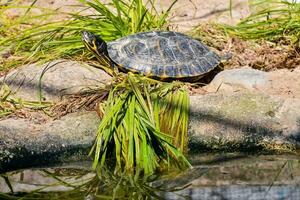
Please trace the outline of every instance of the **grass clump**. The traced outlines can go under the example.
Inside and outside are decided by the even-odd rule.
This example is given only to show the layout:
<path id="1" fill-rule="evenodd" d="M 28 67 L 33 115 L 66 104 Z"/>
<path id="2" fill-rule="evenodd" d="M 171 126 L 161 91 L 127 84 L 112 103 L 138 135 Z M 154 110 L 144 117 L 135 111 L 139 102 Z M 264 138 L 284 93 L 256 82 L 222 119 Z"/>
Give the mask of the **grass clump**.
<path id="1" fill-rule="evenodd" d="M 13 20 L 8 20 L 5 16 L 5 11 L 14 8 L 22 9 L 18 6 L 9 6 L 1 8 L 0 23 L 0 52 L 2 52 L 2 58 L 0 62 L 8 68 L 16 65 L 22 63 L 34 62 L 40 60 L 51 60 L 55 58 L 70 57 L 78 56 L 84 54 L 84 47 L 81 40 L 81 31 L 85 30 L 99 34 L 105 41 L 110 41 L 129 34 L 156 29 L 167 29 L 167 17 L 172 7 L 177 0 L 175 0 L 169 9 L 160 14 L 154 7 L 154 1 L 150 0 L 145 5 L 142 0 L 112 0 L 110 4 L 105 4 L 98 0 L 77 0 L 83 11 L 76 13 L 70 13 L 57 10 L 42 9 L 43 14 L 33 14 L 32 10 L 37 9 L 33 3 L 30 7 L 24 7 L 27 13 Z M 11 55 L 18 55 L 17 59 Z"/>
<path id="2" fill-rule="evenodd" d="M 247 17 L 243 19 L 236 25 L 204 23 L 193 29 L 190 33 L 193 37 L 197 38 L 217 50 L 220 55 L 228 53 L 232 54 L 232 58 L 223 64 L 225 69 L 237 68 L 247 66 L 257 69 L 266 71 L 285 68 L 292 69 L 300 65 L 300 60 L 299 56 L 300 50 L 300 4 L 294 1 L 276 0 L 250 0 L 249 2 L 251 14 Z"/>
<path id="3" fill-rule="evenodd" d="M 229 69 L 242 67 L 247 66 L 257 69 L 266 71 L 285 68 L 292 69 L 299 66 L 300 62 L 299 53 L 299 47 L 294 43 L 291 44 L 292 41 L 281 37 L 277 37 L 277 39 L 273 38 L 272 41 L 267 38 L 261 38 L 251 39 L 243 38 L 227 30 L 225 26 L 220 24 L 204 23 L 192 30 L 189 34 L 207 44 L 211 47 L 221 55 L 231 54 L 233 56 L 227 62 L 223 63 L 224 69 Z"/>
<path id="4" fill-rule="evenodd" d="M 251 15 L 240 21 L 237 25 L 233 26 L 225 25 L 224 27 L 230 34 L 238 36 L 245 39 L 266 39 L 270 40 L 275 41 L 282 39 L 286 40 L 293 44 L 297 43 L 298 48 L 300 44 L 299 42 L 300 34 L 300 4 L 295 1 L 277 0 L 250 0 Z"/>
<path id="5" fill-rule="evenodd" d="M 103 108 L 105 114 L 99 126 L 96 142 L 91 151 L 94 156 L 94 168 L 100 167 L 102 168 L 112 164 L 115 168 L 115 171 L 124 171 L 131 172 L 142 171 L 146 174 L 152 174 L 156 171 L 165 167 L 176 166 L 180 168 L 186 168 L 191 166 L 183 154 L 185 147 L 185 142 L 187 131 L 188 113 L 189 103 L 187 91 L 180 88 L 178 84 L 170 83 L 164 83 L 129 73 L 124 79 L 113 87 L 110 92 L 108 99 Z"/>

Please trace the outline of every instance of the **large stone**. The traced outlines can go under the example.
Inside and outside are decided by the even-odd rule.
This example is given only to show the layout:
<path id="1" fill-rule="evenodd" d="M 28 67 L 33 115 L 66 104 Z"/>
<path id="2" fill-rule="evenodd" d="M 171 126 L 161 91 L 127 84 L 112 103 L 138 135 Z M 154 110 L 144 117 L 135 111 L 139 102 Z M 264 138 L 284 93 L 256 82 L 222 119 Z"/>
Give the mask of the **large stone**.
<path id="1" fill-rule="evenodd" d="M 256 90 L 259 88 L 265 88 L 269 81 L 268 74 L 267 76 L 268 73 L 250 68 L 251 67 L 245 67 L 243 68 L 227 70 L 223 71 L 216 75 L 216 76 L 213 80 L 209 85 L 205 87 L 208 91 L 212 92 L 219 91 L 224 91 L 231 92 L 239 90 Z"/>
<path id="2" fill-rule="evenodd" d="M 265 72 L 253 69 L 248 67 L 243 68 L 227 70 L 220 72 L 213 80 L 210 84 L 204 87 L 205 90 L 210 93 L 229 93 L 239 91 L 249 91 L 262 93 L 273 96 L 279 96 L 285 98 L 300 98 L 300 67 L 291 70 L 287 69 L 283 69 L 269 72 Z"/>
<path id="3" fill-rule="evenodd" d="M 190 155 L 208 150 L 227 151 L 271 150 L 292 152 L 299 148 L 300 136 L 300 97 L 298 96 L 300 89 L 299 80 L 296 76 L 300 74 L 299 68 L 293 71 L 283 70 L 276 72 L 263 72 L 246 68 L 226 71 L 219 74 L 211 84 L 206 87 L 208 93 L 196 96 L 191 96 L 189 127 L 189 151 Z M 68 115 L 60 119 L 44 123 L 43 120 L 37 121 L 26 119 L 5 119 L 0 122 L 0 172 L 14 169 L 60 163 L 64 161 L 76 161 L 84 158 L 94 141 L 99 120 L 96 112 L 87 112 Z M 81 73 L 75 73 L 73 77 L 75 84 L 77 79 L 84 80 Z M 43 84 L 48 86 L 55 83 L 48 79 L 44 79 Z M 47 94 L 51 98 L 51 93 L 42 90 L 43 94 Z M 20 72 L 14 72 L 19 75 L 25 69 L 21 68 Z M 288 92 L 275 86 L 287 88 Z M 216 89 L 211 89 L 214 85 L 218 85 Z M 220 83 L 227 87 L 219 87 Z M 28 89 L 22 86 L 21 90 Z M 20 90 L 18 94 L 23 94 Z"/>
<path id="4" fill-rule="evenodd" d="M 263 150 L 292 151 L 299 147 L 300 137 L 300 99 L 285 99 L 278 97 L 272 97 L 261 93 L 243 92 L 235 92 L 237 93 L 219 94 L 211 94 L 200 96 L 192 96 L 191 100 L 189 128 L 189 137 L 190 153 L 200 152 L 204 150 L 224 150 L 228 151 L 245 150 Z"/>
<path id="5" fill-rule="evenodd" d="M 58 120 L 39 125 L 25 119 L 8 119 L 0 121 L 0 172 L 16 169 L 37 166 L 44 166 L 87 159 L 88 151 L 93 143 L 99 122 L 99 118 L 96 112 L 86 112 L 82 113 L 78 113 L 70 114 Z"/>
<path id="6" fill-rule="evenodd" d="M 27 65 L 16 69 L 0 79 L 0 82 L 5 83 L 9 86 L 12 91 L 13 96 L 28 101 L 37 101 L 41 100 L 46 101 L 56 101 L 61 99 L 64 95 L 76 93 L 84 89 L 103 85 L 103 83 L 109 82 L 110 78 L 104 71 L 96 68 L 73 61 L 59 60 L 47 63 L 41 66 L 36 64 Z"/>
<path id="7" fill-rule="evenodd" d="M 231 94 L 211 94 L 200 96 L 192 96 L 191 100 L 189 130 L 189 151 L 190 155 L 209 150 L 224 151 L 251 151 L 264 150 L 287 151 L 291 152 L 299 148 L 300 136 L 300 100 L 283 99 L 279 97 L 272 97 L 261 94 L 249 93 L 235 93 Z M 94 141 L 99 121 L 98 115 L 94 112 L 87 112 L 83 113 L 71 114 L 57 120 L 40 125 L 34 123 L 23 119 L 8 119 L 0 121 L 0 172 L 20 168 L 54 164 L 70 161 L 74 161 L 86 158 L 87 153 Z"/>

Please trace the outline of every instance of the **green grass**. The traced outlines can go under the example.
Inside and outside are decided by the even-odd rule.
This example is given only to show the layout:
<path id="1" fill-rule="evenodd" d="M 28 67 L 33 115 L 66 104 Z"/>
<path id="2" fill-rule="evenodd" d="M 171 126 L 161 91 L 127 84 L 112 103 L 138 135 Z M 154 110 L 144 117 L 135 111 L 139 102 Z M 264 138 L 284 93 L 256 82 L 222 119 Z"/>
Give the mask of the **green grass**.
<path id="1" fill-rule="evenodd" d="M 172 7 L 177 0 L 175 0 L 169 9 L 162 13 L 158 13 L 154 6 L 155 2 L 151 0 L 144 4 L 142 0 L 112 0 L 110 4 L 105 4 L 98 0 L 78 0 L 78 3 L 83 4 L 82 12 L 74 13 L 68 13 L 58 10 L 41 9 L 43 14 L 35 15 L 31 11 L 35 9 L 34 3 L 29 7 L 23 7 L 25 14 L 13 20 L 6 17 L 5 11 L 12 8 L 23 9 L 19 6 L 11 6 L 0 8 L 0 37 L 0 52 L 9 53 L 17 56 L 16 58 L 8 59 L 2 59 L 2 70 L 8 69 L 17 65 L 41 60 L 46 61 L 58 58 L 66 58 L 79 56 L 86 53 L 81 38 L 81 31 L 86 30 L 100 35 L 104 40 L 109 41 L 114 40 L 120 37 L 139 32 L 157 29 L 161 30 L 168 28 L 167 17 Z M 62 16 L 66 17 L 61 20 L 57 19 L 53 20 L 53 17 Z M 90 14 L 83 14 L 83 12 Z"/>
<path id="2" fill-rule="evenodd" d="M 164 83 L 129 73 L 118 83 L 111 89 L 108 99 L 103 109 L 105 114 L 99 126 L 96 142 L 91 151 L 94 156 L 94 169 L 100 166 L 102 168 L 112 164 L 116 171 L 126 171 L 130 173 L 141 171 L 146 174 L 152 174 L 158 170 L 164 168 L 168 169 L 175 166 L 181 169 L 192 167 L 184 156 L 183 153 L 187 136 L 187 128 L 189 109 L 189 98 L 186 90 L 182 89 L 181 84 L 171 83 Z"/>
<path id="3" fill-rule="evenodd" d="M 299 3 L 284 1 L 286 0 L 251 0 L 250 3 L 251 11 L 251 15 L 242 20 L 235 26 L 224 25 L 224 27 L 228 33 L 238 36 L 245 39 L 265 39 L 274 41 L 284 39 L 288 41 L 292 44 L 296 43 L 299 47 L 300 29 L 300 5 Z"/>

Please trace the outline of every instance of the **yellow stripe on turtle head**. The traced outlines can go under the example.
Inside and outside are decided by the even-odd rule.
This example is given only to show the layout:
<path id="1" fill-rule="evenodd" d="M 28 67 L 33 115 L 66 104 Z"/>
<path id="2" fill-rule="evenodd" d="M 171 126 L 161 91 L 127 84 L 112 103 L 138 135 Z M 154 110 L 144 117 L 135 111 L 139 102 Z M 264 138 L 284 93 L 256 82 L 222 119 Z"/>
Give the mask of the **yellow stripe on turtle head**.
<path id="1" fill-rule="evenodd" d="M 97 51 L 96 40 L 94 40 L 90 42 L 88 41 L 84 41 L 84 44 L 87 49 L 95 53 L 97 53 Z"/>
<path id="2" fill-rule="evenodd" d="M 100 64 L 110 67 L 114 67 L 113 62 L 110 58 L 107 51 L 107 45 L 104 40 L 103 40 L 98 36 L 91 33 L 87 31 L 83 31 L 82 34 L 82 39 L 85 46 L 89 51 L 93 52 L 97 59 L 99 60 Z"/>

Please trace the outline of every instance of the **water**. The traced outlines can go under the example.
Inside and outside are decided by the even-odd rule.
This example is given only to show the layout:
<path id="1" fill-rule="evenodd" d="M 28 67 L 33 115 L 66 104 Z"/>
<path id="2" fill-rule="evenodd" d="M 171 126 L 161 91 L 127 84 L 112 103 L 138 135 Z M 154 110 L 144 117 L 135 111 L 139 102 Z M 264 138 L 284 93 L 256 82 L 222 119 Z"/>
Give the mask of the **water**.
<path id="1" fill-rule="evenodd" d="M 158 176 L 153 176 L 142 179 L 119 175 L 114 175 L 106 169 L 102 171 L 101 176 L 89 170 L 81 164 L 80 166 L 40 169 L 30 169 L 4 174 L 0 180 L 0 199 L 15 199 L 19 197 L 23 199 L 108 199 L 116 198 L 117 199 L 180 199 L 211 200 L 232 199 L 236 200 L 247 199 L 251 200 L 280 199 L 300 199 L 300 157 L 291 155 L 255 155 L 235 154 L 215 154 L 203 155 L 191 158 L 194 168 L 181 173 L 175 172 Z"/>

